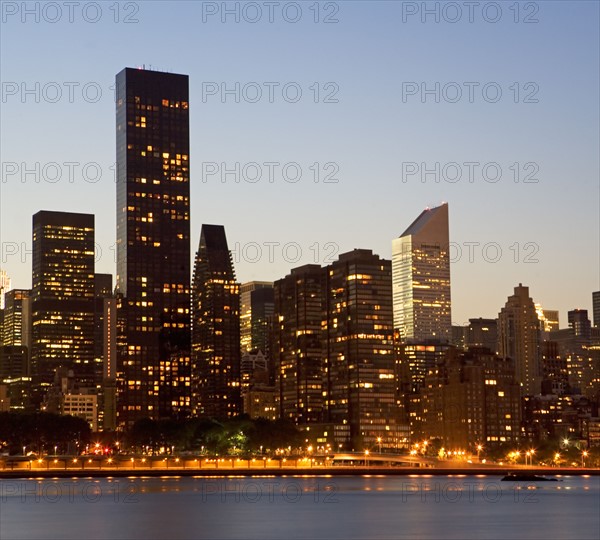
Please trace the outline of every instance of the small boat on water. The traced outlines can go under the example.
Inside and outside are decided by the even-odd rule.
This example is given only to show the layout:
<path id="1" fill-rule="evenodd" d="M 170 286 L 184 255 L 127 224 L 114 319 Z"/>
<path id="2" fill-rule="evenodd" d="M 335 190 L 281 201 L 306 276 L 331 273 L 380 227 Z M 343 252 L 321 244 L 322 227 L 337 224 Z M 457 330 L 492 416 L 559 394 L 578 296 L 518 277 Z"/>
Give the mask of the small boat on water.
<path id="1" fill-rule="evenodd" d="M 559 481 L 555 478 L 548 478 L 544 476 L 540 476 L 523 472 L 510 472 L 500 480 L 503 481 L 539 482 L 544 481 Z"/>

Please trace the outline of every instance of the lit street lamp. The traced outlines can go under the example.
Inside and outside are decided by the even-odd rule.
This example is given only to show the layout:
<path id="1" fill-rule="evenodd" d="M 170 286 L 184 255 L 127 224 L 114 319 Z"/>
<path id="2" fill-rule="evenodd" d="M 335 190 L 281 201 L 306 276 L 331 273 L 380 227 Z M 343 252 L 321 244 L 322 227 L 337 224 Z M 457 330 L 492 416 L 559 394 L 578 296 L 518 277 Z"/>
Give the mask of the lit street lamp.
<path id="1" fill-rule="evenodd" d="M 585 467 L 585 459 L 588 455 L 588 452 L 584 450 L 582 453 L 581 461 L 582 463 L 582 468 Z"/>
<path id="2" fill-rule="evenodd" d="M 382 439 L 381 437 L 377 437 L 377 441 L 379 446 L 379 452 L 381 455 L 381 447 Z"/>
<path id="3" fill-rule="evenodd" d="M 556 465 L 557 467 L 559 462 L 560 458 L 561 457 L 559 452 L 556 452 L 554 456 L 554 461 Z"/>

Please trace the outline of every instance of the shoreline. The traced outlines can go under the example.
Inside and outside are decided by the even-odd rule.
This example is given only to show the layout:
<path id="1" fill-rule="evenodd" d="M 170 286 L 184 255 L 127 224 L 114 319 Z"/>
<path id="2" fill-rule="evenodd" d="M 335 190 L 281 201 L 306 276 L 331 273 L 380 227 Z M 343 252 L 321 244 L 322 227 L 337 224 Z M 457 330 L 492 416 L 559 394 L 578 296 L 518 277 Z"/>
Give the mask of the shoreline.
<path id="1" fill-rule="evenodd" d="M 116 469 L 40 470 L 0 470 L 0 480 L 15 479 L 112 478 L 201 477 L 219 478 L 240 477 L 265 477 L 269 476 L 280 477 L 313 477 L 366 476 L 504 476 L 510 472 L 518 471 L 524 474 L 544 476 L 600 476 L 600 468 L 589 469 L 579 468 L 527 468 L 491 467 L 487 468 L 397 467 L 338 467 L 288 468 L 234 468 L 209 469 L 205 468 L 181 468 L 159 469 L 154 468 Z"/>

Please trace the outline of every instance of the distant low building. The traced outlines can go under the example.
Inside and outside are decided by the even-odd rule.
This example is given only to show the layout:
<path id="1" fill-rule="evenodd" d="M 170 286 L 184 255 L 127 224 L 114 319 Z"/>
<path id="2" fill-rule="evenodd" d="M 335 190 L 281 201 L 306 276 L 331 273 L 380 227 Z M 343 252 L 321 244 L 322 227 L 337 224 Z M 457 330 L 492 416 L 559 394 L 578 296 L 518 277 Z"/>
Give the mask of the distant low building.
<path id="1" fill-rule="evenodd" d="M 95 432 L 98 430 L 98 396 L 90 393 L 69 393 L 62 396 L 61 411 L 63 415 L 70 415 L 82 418 L 88 422 L 92 431 Z"/>

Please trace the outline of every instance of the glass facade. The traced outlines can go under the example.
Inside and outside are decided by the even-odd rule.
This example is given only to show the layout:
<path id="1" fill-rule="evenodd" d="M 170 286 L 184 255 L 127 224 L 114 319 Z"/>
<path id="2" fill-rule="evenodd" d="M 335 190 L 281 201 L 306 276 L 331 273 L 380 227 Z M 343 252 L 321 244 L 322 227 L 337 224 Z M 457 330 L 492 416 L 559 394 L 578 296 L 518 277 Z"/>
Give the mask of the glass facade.
<path id="1" fill-rule="evenodd" d="M 189 118 L 188 76 L 182 75 L 126 68 L 116 76 L 117 162 L 117 287 L 120 328 L 118 359 L 119 398 L 118 423 L 129 425 L 137 419 L 145 417 L 158 418 L 186 414 L 190 407 L 190 296 Z"/>
<path id="2" fill-rule="evenodd" d="M 444 204 L 436 208 L 425 210 L 399 238 L 393 240 L 392 247 L 394 325 L 400 331 L 401 340 L 415 340 L 436 339 L 447 342 L 451 337 L 451 306 L 448 205 Z"/>
<path id="3" fill-rule="evenodd" d="M 43 211 L 33 215 L 33 264 L 31 306 L 32 312 L 32 336 L 31 369 L 34 383 L 38 389 L 53 382 L 55 371 L 59 368 L 71 370 L 79 381 L 86 381 L 93 377 L 94 357 L 94 215 Z"/>
<path id="4" fill-rule="evenodd" d="M 1 340 L 1 344 L 8 346 L 23 346 L 30 347 L 31 333 L 31 290 L 21 289 L 14 289 L 9 291 L 5 295 L 5 304 Z"/>

